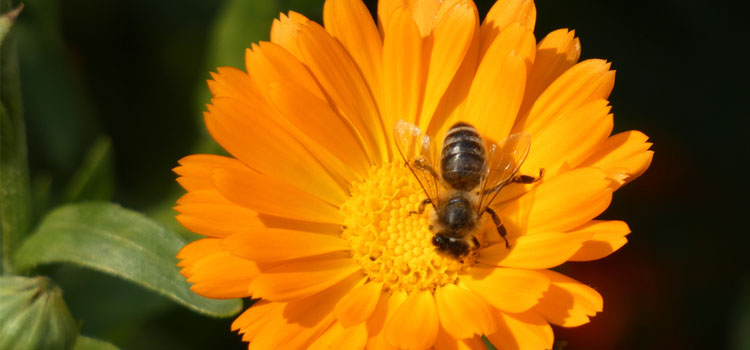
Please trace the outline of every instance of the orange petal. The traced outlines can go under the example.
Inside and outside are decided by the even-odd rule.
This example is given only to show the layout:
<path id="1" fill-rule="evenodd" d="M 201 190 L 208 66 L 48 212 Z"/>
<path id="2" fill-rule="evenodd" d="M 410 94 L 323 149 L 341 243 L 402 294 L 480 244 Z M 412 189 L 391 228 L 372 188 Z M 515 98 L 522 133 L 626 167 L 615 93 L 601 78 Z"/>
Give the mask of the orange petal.
<path id="1" fill-rule="evenodd" d="M 603 169 L 607 172 L 609 177 L 617 181 L 620 186 L 635 179 L 643 173 L 649 166 L 653 157 L 653 151 L 648 150 L 653 143 L 647 142 L 648 137 L 639 131 L 634 130 L 616 134 L 607 139 L 600 149 L 582 164 L 582 166 L 593 166 Z"/>
<path id="2" fill-rule="evenodd" d="M 378 2 L 378 14 L 381 26 L 380 27 L 381 34 L 386 33 L 392 23 L 393 15 L 397 7 L 403 7 L 408 10 L 412 15 L 413 20 L 416 24 L 422 37 L 427 37 L 433 32 L 436 25 L 441 21 L 443 17 L 454 5 L 463 0 L 453 0 L 435 1 L 429 0 L 425 1 L 421 0 L 384 0 Z"/>
<path id="3" fill-rule="evenodd" d="M 520 236 L 515 241 L 511 241 L 511 250 L 506 249 L 504 243 L 498 243 L 481 250 L 477 261 L 492 265 L 530 269 L 542 269 L 555 267 L 567 261 L 582 247 L 583 243 L 592 236 L 593 232 L 578 232 L 574 233 L 542 233 Z"/>
<path id="4" fill-rule="evenodd" d="M 603 307 L 603 299 L 597 291 L 575 280 L 556 272 L 547 270 L 542 272 L 553 282 L 551 286 L 535 309 L 537 311 L 551 323 L 565 327 L 575 327 L 588 323 L 591 317 L 602 311 Z"/>
<path id="5" fill-rule="evenodd" d="M 528 310 L 536 304 L 548 288 L 550 283 L 549 279 L 537 271 L 508 268 L 497 268 L 484 265 L 475 265 L 470 270 L 468 275 L 460 279 L 473 291 L 484 298 L 488 302 L 499 309 L 509 312 L 520 312 Z"/>
<path id="6" fill-rule="evenodd" d="M 307 193 L 290 186 L 274 177 L 262 175 L 248 169 L 235 168 L 214 169 L 214 183 L 219 192 L 235 203 L 261 213 L 295 219 L 317 222 L 340 223 L 341 218 L 338 208 L 323 201 Z"/>
<path id="7" fill-rule="evenodd" d="M 240 162 L 233 158 L 215 155 L 201 154 L 197 154 L 187 156 L 179 160 L 179 166 L 172 170 L 180 176 L 177 180 L 182 187 L 188 191 L 209 190 L 214 190 L 212 175 L 213 169 L 218 168 L 235 167 L 243 165 Z"/>
<path id="8" fill-rule="evenodd" d="M 498 209 L 498 214 L 506 227 L 511 237 L 522 234 L 531 234 L 543 232 L 563 232 L 588 222 L 606 209 L 611 201 L 612 195 L 611 182 L 603 171 L 592 167 L 574 170 L 560 175 L 548 181 L 543 182 L 531 191 L 505 205 Z"/>
<path id="9" fill-rule="evenodd" d="M 505 0 L 503 1 L 496 1 L 487 14 L 482 25 L 482 41 L 488 43 L 492 41 L 496 35 L 509 25 L 514 23 L 518 23 L 528 31 L 533 31 L 535 27 L 536 15 L 536 8 L 533 0 Z"/>
<path id="10" fill-rule="evenodd" d="M 442 139 L 449 128 L 463 117 L 466 101 L 478 66 L 479 48 L 479 32 L 475 31 L 468 49 L 460 66 L 455 74 L 451 83 L 442 97 L 436 111 L 430 119 L 430 123 L 426 130 L 428 135 L 436 135 L 435 139 Z"/>
<path id="11" fill-rule="evenodd" d="M 226 251 L 220 251 L 209 255 L 195 261 L 191 265 L 192 260 L 183 260 L 184 271 L 183 274 L 189 276 L 187 280 L 194 285 L 190 289 L 198 294 L 210 298 L 225 299 L 249 297 L 248 287 L 253 279 L 258 275 L 259 271 L 255 263 L 238 257 Z"/>
<path id="12" fill-rule="evenodd" d="M 606 100 L 595 100 L 565 114 L 541 129 L 538 133 L 532 136 L 532 146 L 528 156 L 521 169 L 521 173 L 533 173 L 544 167 L 546 177 L 553 178 L 562 171 L 575 168 L 598 149 L 604 142 L 612 131 L 613 125 L 612 115 L 608 113 L 611 109 Z"/>
<path id="13" fill-rule="evenodd" d="M 329 203 L 337 205 L 343 202 L 347 196 L 343 187 L 349 184 L 339 183 L 307 148 L 296 139 L 271 116 L 262 114 L 262 112 L 237 100 L 226 98 L 214 98 L 205 117 L 207 128 L 216 141 L 245 164 L 261 173 L 271 175 L 279 181 L 288 183 Z"/>
<path id="14" fill-rule="evenodd" d="M 261 272 L 254 280 L 250 287 L 254 296 L 273 301 L 284 301 L 306 297 L 326 289 L 360 271 L 361 267 L 350 258 L 335 258 L 337 259 L 313 260 L 307 260 L 282 264 Z"/>
<path id="15" fill-rule="evenodd" d="M 293 230 L 266 228 L 247 230 L 243 233 L 231 236 L 224 240 L 225 249 L 229 250 L 234 254 L 247 259 L 260 262 L 268 262 L 281 261 L 323 254 L 336 251 L 349 250 L 350 246 L 349 242 L 334 236 Z"/>
<path id="16" fill-rule="evenodd" d="M 245 62 L 246 68 L 249 75 L 257 86 L 258 94 L 268 97 L 266 89 L 274 82 L 283 81 L 293 82 L 315 96 L 321 98 L 325 98 L 325 95 L 315 80 L 310 73 L 298 58 L 281 46 L 275 43 L 269 42 L 261 42 L 258 44 L 253 44 L 251 49 L 246 49 Z"/>
<path id="17" fill-rule="evenodd" d="M 335 323 L 322 335 L 313 342 L 313 344 L 307 349 L 312 350 L 321 350 L 342 349 L 346 348 L 351 349 L 363 349 L 367 341 L 367 334 L 366 327 L 364 323 L 347 328 L 345 328 L 337 322 L 333 322 Z"/>
<path id="18" fill-rule="evenodd" d="M 512 53 L 521 57 L 526 69 L 526 75 L 528 76 L 535 60 L 536 50 L 536 40 L 532 31 L 530 31 L 518 22 L 510 24 L 495 36 L 491 42 L 480 41 L 479 56 L 480 61 L 484 61 L 486 56 L 493 50 L 497 50 L 496 57 L 503 57 Z M 492 48 L 494 45 L 495 49 Z"/>
<path id="19" fill-rule="evenodd" d="M 388 145 L 384 142 L 386 135 L 378 109 L 368 86 L 356 65 L 341 43 L 332 37 L 319 25 L 313 22 L 309 22 L 301 26 L 298 35 L 298 40 L 302 61 L 308 67 L 335 105 L 352 124 L 374 155 L 373 160 L 387 161 L 389 153 Z"/>
<path id="20" fill-rule="evenodd" d="M 259 219 L 263 222 L 264 226 L 270 228 L 275 228 L 318 233 L 337 236 L 341 234 L 342 228 L 341 224 L 329 223 L 313 222 L 296 220 L 262 214 L 258 214 Z"/>
<path id="21" fill-rule="evenodd" d="M 243 337 L 243 341 L 249 341 L 249 350 L 282 349 L 307 349 L 313 341 L 323 334 L 328 327 L 335 321 L 332 315 L 325 316 L 316 322 L 305 326 L 290 321 L 285 318 L 283 314 L 284 310 L 280 311 L 263 324 L 251 339 L 247 333 Z"/>
<path id="22" fill-rule="evenodd" d="M 334 316 L 332 311 L 339 300 L 356 288 L 364 284 L 367 279 L 363 274 L 354 274 L 344 279 L 330 287 L 316 294 L 289 302 L 284 312 L 284 317 L 291 322 L 297 323 L 303 326 L 313 324 L 318 322 L 325 317 Z"/>
<path id="23" fill-rule="evenodd" d="M 500 142 L 507 137 L 515 119 L 522 98 L 526 76 L 525 65 L 519 56 L 512 53 L 502 57 L 496 57 L 494 47 L 491 48 L 479 67 L 470 91 L 464 112 L 464 120 L 475 126 L 478 130 L 482 130 L 485 138 L 491 142 Z"/>
<path id="24" fill-rule="evenodd" d="M 212 237 L 225 237 L 255 227 L 264 227 L 263 222 L 258 218 L 257 213 L 244 207 L 238 205 L 228 200 L 217 191 L 213 190 L 197 190 L 186 193 L 178 200 L 178 204 L 174 209 L 180 213 L 175 217 L 184 227 L 193 232 Z"/>
<path id="25" fill-rule="evenodd" d="M 552 349 L 554 338 L 552 330 L 548 322 L 534 311 L 529 311 L 521 314 L 511 314 L 503 312 L 497 312 L 498 322 L 498 331 L 488 335 L 488 339 L 496 348 L 505 350 Z"/>
<path id="26" fill-rule="evenodd" d="M 242 341 L 248 341 L 256 337 L 259 331 L 271 321 L 281 318 L 281 314 L 286 304 L 284 303 L 269 302 L 264 300 L 262 300 L 255 303 L 241 314 L 231 325 L 231 329 L 243 335 Z"/>
<path id="27" fill-rule="evenodd" d="M 331 311 L 336 301 L 358 284 L 365 280 L 358 276 L 351 276 L 324 291 L 306 298 L 293 301 L 285 304 L 281 317 L 268 323 L 250 343 L 250 349 L 306 349 L 330 327 L 336 321 Z"/>
<path id="28" fill-rule="evenodd" d="M 383 44 L 377 28 L 368 9 L 361 0 L 327 0 L 324 5 L 323 18 L 326 30 L 344 46 L 362 73 L 376 101 L 382 101 L 383 88 L 382 75 L 382 56 Z"/>
<path id="29" fill-rule="evenodd" d="M 417 118 L 424 86 L 424 79 L 422 75 L 423 47 L 422 38 L 409 10 L 404 7 L 398 7 L 390 18 L 392 23 L 385 34 L 383 50 L 384 98 L 384 107 L 383 116 L 386 127 L 392 127 L 398 119 L 402 119 L 414 124 Z"/>
<path id="30" fill-rule="evenodd" d="M 245 72 L 233 67 L 218 67 L 216 73 L 210 73 L 212 79 L 208 80 L 208 86 L 213 96 L 219 96 L 230 97 L 242 100 L 246 100 L 252 103 L 257 102 L 262 102 L 259 95 L 257 88 L 248 74 Z"/>
<path id="31" fill-rule="evenodd" d="M 301 26 L 310 22 L 304 15 L 293 11 L 289 11 L 288 15 L 280 14 L 280 18 L 273 21 L 270 35 L 271 41 L 283 47 L 296 57 L 301 60 L 302 57 L 297 39 L 299 30 Z"/>
<path id="32" fill-rule="evenodd" d="M 272 43 L 263 42 L 247 54 L 248 68 L 261 90 L 265 92 L 265 97 L 281 118 L 279 118 L 285 128 L 330 169 L 344 179 L 347 183 L 360 178 L 369 170 L 370 162 L 364 146 L 349 121 L 334 111 L 312 76 L 298 60 L 281 47 Z"/>
<path id="33" fill-rule="evenodd" d="M 483 298 L 468 290 L 460 287 L 454 284 L 449 284 L 439 287 L 435 291 L 435 299 L 442 328 L 455 339 L 473 338 L 476 335 L 488 334 L 495 331 L 495 322 L 493 314 L 491 312 L 491 307 Z"/>
<path id="34" fill-rule="evenodd" d="M 387 321 L 390 320 L 406 299 L 407 297 L 406 293 L 402 291 L 393 292 L 389 295 L 387 291 L 383 291 L 376 307 L 371 316 L 366 322 L 368 335 L 369 337 L 366 348 L 369 350 L 398 350 L 395 346 L 389 345 L 386 339 L 384 328 Z"/>
<path id="35" fill-rule="evenodd" d="M 422 130 L 426 130 L 446 90 L 453 80 L 467 53 L 471 46 L 477 30 L 479 21 L 476 7 L 472 1 L 461 1 L 447 9 L 438 22 L 432 34 L 431 46 L 422 109 L 418 124 Z"/>
<path id="36" fill-rule="evenodd" d="M 362 323 L 368 319 L 375 309 L 380 299 L 383 283 L 372 281 L 354 289 L 341 299 L 336 305 L 334 309 L 334 313 L 339 322 L 342 326 L 346 328 Z"/>
<path id="37" fill-rule="evenodd" d="M 514 127 L 514 132 L 525 131 L 533 135 L 539 130 L 559 117 L 591 101 L 602 99 L 607 99 L 614 85 L 615 72 L 610 70 L 610 63 L 599 59 L 590 59 L 577 64 L 563 73 L 537 98 L 526 117 L 519 120 Z"/>
<path id="38" fill-rule="evenodd" d="M 454 338 L 441 327 L 438 333 L 434 346 L 434 350 L 486 350 L 487 347 L 480 336 L 475 336 L 465 339 L 458 339 Z"/>
<path id="39" fill-rule="evenodd" d="M 564 29 L 559 29 L 550 33 L 540 41 L 537 47 L 535 61 L 528 79 L 520 114 L 526 114 L 534 102 L 547 87 L 564 72 L 576 64 L 580 56 L 581 51 L 581 47 L 579 39 L 575 37 L 575 32 Z"/>
<path id="40" fill-rule="evenodd" d="M 377 6 L 378 27 L 381 37 L 385 36 L 384 34 L 387 28 L 389 28 L 391 18 L 396 9 L 403 6 L 407 6 L 406 0 L 382 0 L 377 2 Z"/>
<path id="41" fill-rule="evenodd" d="M 534 61 L 536 42 L 533 34 L 536 16 L 536 9 L 533 1 L 527 0 L 513 0 L 509 1 L 497 1 L 488 14 L 481 26 L 480 34 L 479 55 L 481 61 L 492 45 L 497 45 L 496 41 L 508 41 L 509 35 L 503 33 L 507 31 L 526 33 L 528 37 L 524 36 L 524 41 L 510 41 L 509 43 L 515 52 L 522 57 L 527 66 L 527 76 L 530 71 Z M 517 37 L 517 35 L 510 35 L 510 37 Z"/>
<path id="42" fill-rule="evenodd" d="M 396 347 L 414 350 L 426 349 L 430 347 L 434 344 L 437 334 L 439 325 L 438 316 L 434 298 L 430 291 L 421 290 L 419 291 L 413 291 L 390 318 L 385 327 L 385 336 L 388 343 Z"/>
<path id="43" fill-rule="evenodd" d="M 209 238 L 205 238 L 196 240 L 185 245 L 178 253 L 176 257 L 181 261 L 176 265 L 183 268 L 181 272 L 184 276 L 189 278 L 192 274 L 190 272 L 190 267 L 194 265 L 198 261 L 210 255 L 223 251 L 221 239 Z"/>
<path id="44" fill-rule="evenodd" d="M 593 234 L 590 239 L 585 240 L 581 248 L 569 259 L 572 261 L 585 261 L 596 260 L 607 256 L 621 247 L 627 242 L 626 235 L 631 232 L 627 224 L 622 221 L 604 221 L 594 220 L 569 233 L 580 232 L 589 232 Z"/>

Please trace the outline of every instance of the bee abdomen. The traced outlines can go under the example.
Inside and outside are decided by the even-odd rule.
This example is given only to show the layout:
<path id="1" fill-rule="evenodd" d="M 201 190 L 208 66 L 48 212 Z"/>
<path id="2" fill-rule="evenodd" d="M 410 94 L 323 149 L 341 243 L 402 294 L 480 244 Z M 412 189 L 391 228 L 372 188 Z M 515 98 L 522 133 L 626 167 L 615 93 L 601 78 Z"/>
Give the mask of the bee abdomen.
<path id="1" fill-rule="evenodd" d="M 441 158 L 441 168 L 443 177 L 453 188 L 458 190 L 469 191 L 477 187 L 480 181 L 485 160 L 485 153 L 482 139 L 473 126 L 460 122 L 450 128 L 444 140 Z"/>

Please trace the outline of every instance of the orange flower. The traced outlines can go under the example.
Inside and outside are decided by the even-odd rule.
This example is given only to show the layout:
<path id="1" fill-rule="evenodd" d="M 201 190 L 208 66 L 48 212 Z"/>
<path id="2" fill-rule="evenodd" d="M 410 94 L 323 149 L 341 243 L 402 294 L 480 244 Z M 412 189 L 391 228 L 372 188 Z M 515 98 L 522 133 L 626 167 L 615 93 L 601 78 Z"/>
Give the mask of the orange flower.
<path id="1" fill-rule="evenodd" d="M 653 156 L 646 136 L 635 130 L 611 136 L 613 121 L 607 99 L 615 81 L 608 62 L 596 59 L 579 62 L 580 43 L 571 30 L 556 30 L 537 43 L 533 33 L 536 11 L 532 0 L 498 1 L 481 24 L 474 3 L 466 0 L 380 1 L 377 26 L 360 0 L 327 0 L 324 10 L 324 27 L 293 11 L 274 22 L 270 42 L 261 42 L 246 51 L 246 71 L 220 67 L 209 84 L 214 97 L 204 119 L 211 134 L 233 157 L 194 155 L 183 158 L 175 171 L 187 193 L 178 201 L 178 219 L 186 228 L 208 237 L 189 244 L 179 253 L 180 263 L 195 292 L 210 298 L 262 298 L 233 323 L 251 349 L 481 349 L 483 335 L 500 349 L 550 349 L 554 340 L 550 323 L 568 327 L 582 325 L 603 308 L 602 298 L 595 290 L 550 269 L 567 261 L 596 260 L 624 246 L 629 229 L 625 222 L 593 220 L 609 206 L 613 191 L 644 172 Z M 541 167 L 547 172 L 534 184 L 511 184 L 502 189 L 493 206 L 508 232 L 509 250 L 489 220 L 482 218 L 479 248 L 462 260 L 438 253 L 432 243 L 429 211 L 412 215 L 426 195 L 397 153 L 393 135 L 394 124 L 401 119 L 417 125 L 438 140 L 458 120 L 473 124 L 486 140 L 498 141 L 520 130 L 531 135 L 531 148 L 520 174 L 536 175 Z"/>

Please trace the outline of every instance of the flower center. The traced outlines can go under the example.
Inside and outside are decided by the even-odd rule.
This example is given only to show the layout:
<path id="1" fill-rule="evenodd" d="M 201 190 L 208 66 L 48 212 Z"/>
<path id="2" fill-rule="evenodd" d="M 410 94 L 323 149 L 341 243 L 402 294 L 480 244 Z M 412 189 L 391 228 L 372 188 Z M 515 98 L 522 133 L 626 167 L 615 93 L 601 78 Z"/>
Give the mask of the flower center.
<path id="1" fill-rule="evenodd" d="M 464 262 L 438 253 L 432 243 L 433 232 L 429 229 L 432 207 L 428 205 L 423 214 L 414 213 L 426 197 L 414 176 L 402 162 L 398 161 L 369 169 L 367 180 L 352 183 L 351 196 L 340 208 L 344 218 L 345 228 L 341 236 L 351 242 L 354 259 L 361 265 L 364 271 L 372 281 L 383 282 L 386 288 L 395 291 L 432 290 L 438 286 L 456 282 L 459 273 L 467 269 L 473 262 L 473 257 L 467 257 Z"/>

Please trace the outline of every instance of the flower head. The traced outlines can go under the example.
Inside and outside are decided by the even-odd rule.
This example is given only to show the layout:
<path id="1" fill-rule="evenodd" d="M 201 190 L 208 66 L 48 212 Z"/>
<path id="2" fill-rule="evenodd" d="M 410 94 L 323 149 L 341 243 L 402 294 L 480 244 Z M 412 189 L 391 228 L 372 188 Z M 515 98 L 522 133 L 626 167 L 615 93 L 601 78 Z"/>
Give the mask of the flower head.
<path id="1" fill-rule="evenodd" d="M 293 11 L 273 22 L 271 41 L 258 43 L 246 51 L 246 70 L 220 67 L 209 83 L 213 97 L 204 118 L 211 136 L 233 156 L 194 155 L 183 158 L 175 171 L 187 193 L 178 201 L 178 220 L 187 228 L 206 237 L 187 245 L 178 256 L 195 293 L 214 298 L 254 297 L 262 299 L 237 318 L 233 325 L 253 349 L 349 348 L 354 349 L 424 349 L 483 348 L 482 335 L 500 349 L 551 349 L 553 340 L 550 323 L 568 327 L 582 325 L 603 308 L 602 297 L 593 289 L 550 269 L 568 261 L 596 260 L 624 246 L 629 229 L 625 222 L 594 220 L 608 207 L 614 191 L 646 170 L 653 156 L 646 136 L 636 130 L 610 136 L 614 124 L 607 99 L 615 81 L 609 63 L 596 59 L 579 62 L 580 43 L 571 30 L 556 30 L 538 42 L 533 35 L 536 12 L 533 0 L 497 1 L 481 24 L 473 1 L 379 1 L 377 26 L 360 0 L 327 0 L 324 10 L 324 27 Z M 476 248 L 460 259 L 437 251 L 433 242 L 434 209 L 417 210 L 427 195 L 399 155 L 393 129 L 398 119 L 413 124 L 436 140 L 442 140 L 448 129 L 460 120 L 474 126 L 486 142 L 499 142 L 517 131 L 529 134 L 532 146 L 518 174 L 535 176 L 543 168 L 544 176 L 537 182 L 507 184 L 491 205 L 507 232 L 508 246 L 491 219 L 480 217 Z"/>

